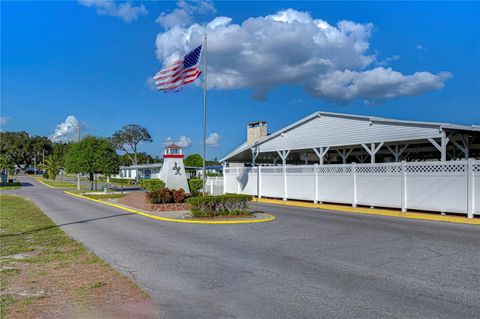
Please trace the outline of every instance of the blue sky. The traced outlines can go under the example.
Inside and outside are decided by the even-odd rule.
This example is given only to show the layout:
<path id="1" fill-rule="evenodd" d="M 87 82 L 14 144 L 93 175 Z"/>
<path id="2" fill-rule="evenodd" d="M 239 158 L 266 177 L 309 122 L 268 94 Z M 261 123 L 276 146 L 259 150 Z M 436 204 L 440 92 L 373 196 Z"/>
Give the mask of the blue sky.
<path id="1" fill-rule="evenodd" d="M 208 158 L 221 157 L 245 140 L 247 121 L 267 120 L 270 133 L 317 110 L 417 120 L 450 122 L 464 124 L 480 124 L 480 2 L 455 3 L 309 2 L 213 2 L 208 1 L 182 2 L 123 2 L 84 0 L 78 2 L 1 2 L 1 104 L 2 130 L 25 130 L 33 134 L 52 136 L 58 125 L 71 115 L 80 121 L 84 132 L 108 137 L 123 125 L 133 123 L 147 127 L 155 142 L 142 146 L 143 150 L 155 155 L 161 154 L 166 138 L 190 144 L 185 153 L 201 152 L 202 116 L 202 91 L 199 85 L 192 85 L 177 93 L 166 94 L 152 90 L 147 80 L 162 67 L 162 62 L 198 45 L 197 35 L 209 22 L 209 54 L 208 133 L 215 133 L 208 146 Z"/>

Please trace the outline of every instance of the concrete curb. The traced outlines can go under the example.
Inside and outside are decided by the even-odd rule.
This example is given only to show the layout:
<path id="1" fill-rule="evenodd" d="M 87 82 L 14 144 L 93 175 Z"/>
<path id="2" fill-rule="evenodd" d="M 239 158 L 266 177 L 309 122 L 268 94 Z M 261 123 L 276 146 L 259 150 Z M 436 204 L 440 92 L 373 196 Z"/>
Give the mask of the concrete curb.
<path id="1" fill-rule="evenodd" d="M 274 221 L 277 218 L 273 215 L 267 214 L 264 214 L 269 216 L 265 219 L 253 220 L 242 220 L 220 221 L 214 221 L 194 220 L 178 219 L 162 217 L 157 216 L 146 213 L 119 205 L 91 198 L 77 194 L 68 191 L 64 191 L 64 193 L 73 196 L 89 200 L 106 205 L 114 207 L 149 218 L 169 222 L 183 223 L 200 224 L 239 224 L 258 223 Z"/>
<path id="2" fill-rule="evenodd" d="M 464 217 L 433 215 L 424 213 L 402 212 L 394 210 L 357 207 L 329 204 L 319 204 L 290 200 L 286 201 L 273 199 L 255 198 L 254 201 L 260 203 L 272 204 L 279 205 L 297 207 L 321 209 L 332 211 L 341 212 L 357 213 L 362 214 L 375 215 L 413 219 L 433 221 L 457 223 L 461 224 L 480 225 L 480 218 L 469 219 Z"/>

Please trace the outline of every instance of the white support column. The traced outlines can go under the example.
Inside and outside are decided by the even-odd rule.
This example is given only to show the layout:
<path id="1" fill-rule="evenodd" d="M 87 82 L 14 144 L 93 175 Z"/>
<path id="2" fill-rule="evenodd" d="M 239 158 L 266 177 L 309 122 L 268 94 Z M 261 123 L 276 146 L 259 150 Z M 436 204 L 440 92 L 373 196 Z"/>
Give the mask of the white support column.
<path id="1" fill-rule="evenodd" d="M 468 136 L 464 137 L 463 135 L 460 135 L 463 146 L 461 145 L 453 139 L 450 139 L 451 142 L 459 149 L 464 153 L 464 158 L 467 159 L 469 158 L 469 138 Z"/>
<path id="2" fill-rule="evenodd" d="M 469 218 L 473 218 L 474 210 L 474 186 L 473 165 L 473 159 L 468 159 L 467 164 L 467 217 Z"/>
<path id="3" fill-rule="evenodd" d="M 367 145 L 363 144 L 361 144 L 363 148 L 367 151 L 370 156 L 371 160 L 371 163 L 374 164 L 375 162 L 375 155 L 380 149 L 383 146 L 384 142 L 382 142 L 377 145 L 375 143 L 371 143 L 369 148 Z"/>
<path id="4" fill-rule="evenodd" d="M 449 141 L 449 138 L 447 138 L 445 133 L 446 132 L 442 131 L 441 140 L 441 161 L 446 161 L 447 157 L 447 153 L 446 148 Z"/>
<path id="5" fill-rule="evenodd" d="M 214 181 L 216 181 L 216 177 L 214 180 L 213 177 L 210 181 L 210 195 L 214 195 Z"/>
<path id="6" fill-rule="evenodd" d="M 356 164 L 354 161 L 351 165 L 352 169 L 353 183 L 353 198 L 352 207 L 357 207 L 357 187 Z"/>
<path id="7" fill-rule="evenodd" d="M 309 154 L 308 152 L 304 152 L 303 154 L 304 158 L 304 164 L 307 165 L 308 165 L 308 160 Z"/>
<path id="8" fill-rule="evenodd" d="M 258 149 L 257 147 L 253 147 L 252 149 L 251 147 L 252 155 L 252 166 L 255 166 L 256 158 L 257 158 L 259 154 Z"/>
<path id="9" fill-rule="evenodd" d="M 406 163 L 405 161 L 401 161 L 401 210 L 402 212 L 406 212 L 407 210 L 407 190 L 406 171 Z"/>
<path id="10" fill-rule="evenodd" d="M 315 188 L 314 203 L 318 203 L 318 171 L 318 165 L 316 164 L 314 164 L 314 172 L 315 184 Z"/>
<path id="11" fill-rule="evenodd" d="M 387 149 L 393 154 L 395 158 L 395 162 L 399 162 L 401 158 L 401 155 L 406 149 L 410 144 L 405 144 L 403 147 L 399 147 L 399 145 L 397 142 L 395 145 L 395 150 L 393 150 L 390 146 L 386 145 Z"/>
<path id="12" fill-rule="evenodd" d="M 319 158 L 319 164 L 322 165 L 324 164 L 324 158 L 330 147 L 320 147 L 317 149 L 318 148 L 313 148 L 314 151 Z"/>
<path id="13" fill-rule="evenodd" d="M 428 139 L 433 146 L 438 150 L 439 150 L 441 154 L 440 159 L 442 161 L 446 161 L 446 157 L 447 153 L 446 151 L 446 147 L 449 141 L 449 139 L 444 131 L 442 131 L 441 134 L 440 140 L 440 144 L 439 144 L 432 138 L 428 138 Z"/>
<path id="14" fill-rule="evenodd" d="M 348 153 L 344 147 L 342 150 L 342 152 L 341 153 L 339 149 L 336 150 L 339 155 L 342 159 L 343 164 L 346 164 L 346 161 L 351 152 L 352 152 L 353 148 L 349 150 L 348 149 Z"/>

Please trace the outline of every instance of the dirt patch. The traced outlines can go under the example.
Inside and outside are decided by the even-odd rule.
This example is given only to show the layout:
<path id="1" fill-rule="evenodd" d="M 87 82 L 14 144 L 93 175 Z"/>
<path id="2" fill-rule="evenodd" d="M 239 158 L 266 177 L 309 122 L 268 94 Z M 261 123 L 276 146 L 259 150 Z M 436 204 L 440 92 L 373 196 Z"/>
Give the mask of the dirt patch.
<path id="1" fill-rule="evenodd" d="M 128 277 L 121 275 L 95 255 L 73 240 L 57 227 L 32 203 L 18 196 L 2 196 L 1 215 L 1 272 L 2 318 L 105 318 L 159 318 L 159 310 L 150 297 L 131 281 Z"/>
<path id="2" fill-rule="evenodd" d="M 53 262 L 46 265 L 34 263 L 19 263 L 14 266 L 20 271 L 14 278 L 7 278 L 2 289 L 2 295 L 15 301 L 9 308 L 7 314 L 7 318 L 159 318 L 158 310 L 149 297 L 137 287 L 127 278 L 117 273 L 106 264 L 87 254 L 80 257 L 77 263 L 65 263 Z"/>

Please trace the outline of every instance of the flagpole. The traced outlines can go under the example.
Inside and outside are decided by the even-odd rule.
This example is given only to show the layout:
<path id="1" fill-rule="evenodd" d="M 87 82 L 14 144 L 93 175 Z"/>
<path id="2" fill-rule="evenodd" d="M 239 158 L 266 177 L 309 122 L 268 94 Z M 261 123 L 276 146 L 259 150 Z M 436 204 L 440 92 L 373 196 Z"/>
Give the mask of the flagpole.
<path id="1" fill-rule="evenodd" d="M 204 37 L 204 41 L 203 52 L 205 53 L 204 58 L 204 65 L 203 69 L 204 75 L 203 79 L 204 81 L 204 93 L 203 100 L 204 104 L 203 117 L 203 164 L 202 169 L 203 189 L 202 193 L 204 197 L 205 195 L 206 183 L 206 97 L 207 75 L 207 35 L 205 32 Z"/>

